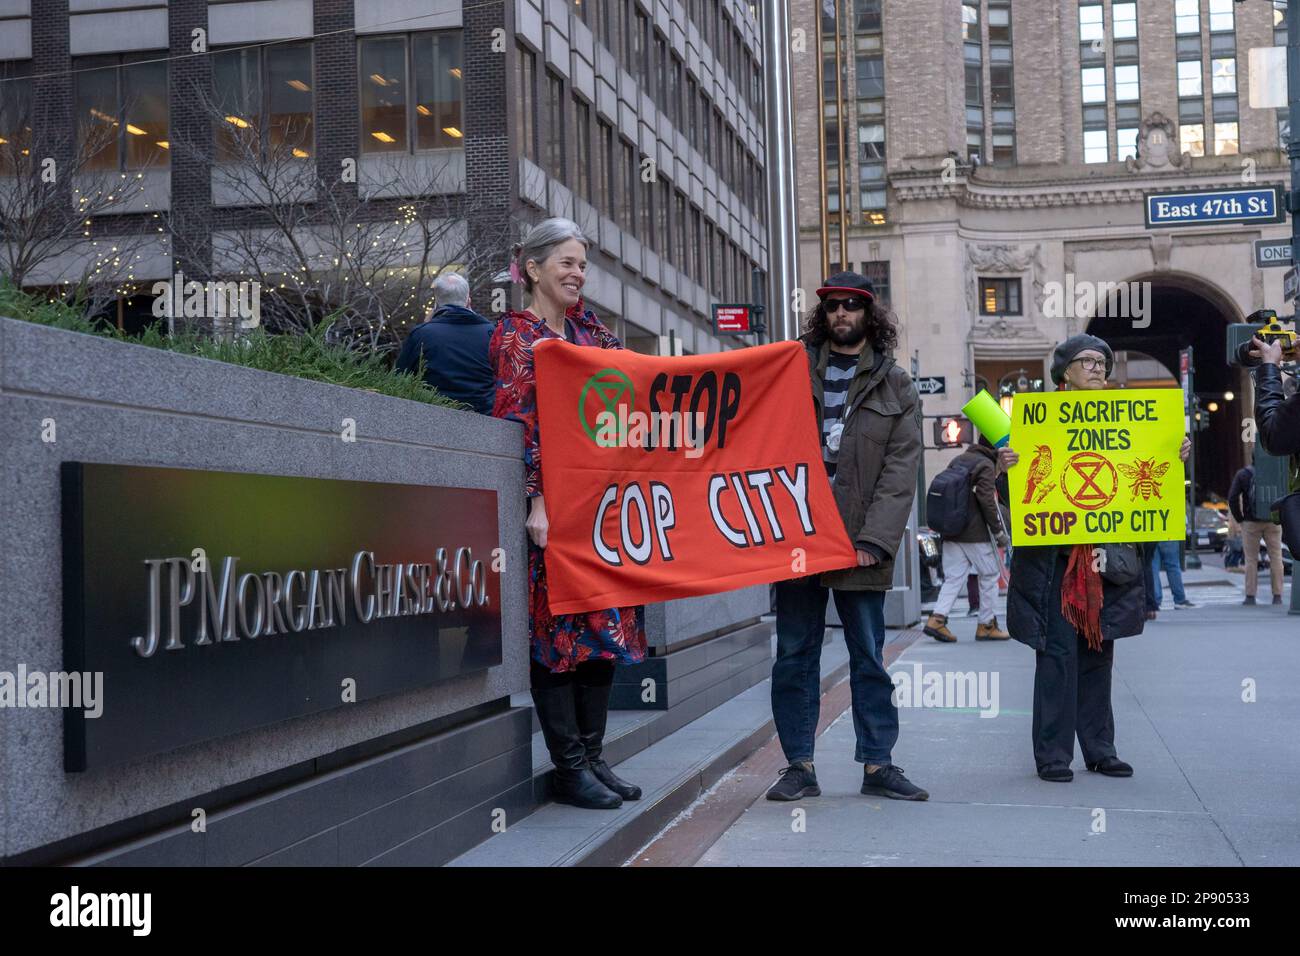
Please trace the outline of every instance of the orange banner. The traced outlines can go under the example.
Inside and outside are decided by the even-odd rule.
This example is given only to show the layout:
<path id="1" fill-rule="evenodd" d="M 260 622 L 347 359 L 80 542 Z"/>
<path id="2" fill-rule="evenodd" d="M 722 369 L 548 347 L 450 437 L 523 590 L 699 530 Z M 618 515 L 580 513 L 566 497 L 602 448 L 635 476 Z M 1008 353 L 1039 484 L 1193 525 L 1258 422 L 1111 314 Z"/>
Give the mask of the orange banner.
<path id="1" fill-rule="evenodd" d="M 549 339 L 534 345 L 543 485 L 550 528 L 545 556 L 551 613 L 564 614 L 708 594 L 852 566 L 857 558 L 837 510 L 823 463 L 805 353 L 799 343 L 787 342 L 697 357 L 652 357 L 625 350 L 601 350 Z"/>

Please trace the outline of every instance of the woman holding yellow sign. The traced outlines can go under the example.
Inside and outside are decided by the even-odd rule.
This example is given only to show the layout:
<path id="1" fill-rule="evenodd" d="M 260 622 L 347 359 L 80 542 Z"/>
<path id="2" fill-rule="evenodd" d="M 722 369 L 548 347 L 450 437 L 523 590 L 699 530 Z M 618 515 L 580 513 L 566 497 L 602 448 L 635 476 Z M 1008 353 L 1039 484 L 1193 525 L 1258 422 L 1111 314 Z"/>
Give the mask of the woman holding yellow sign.
<path id="1" fill-rule="evenodd" d="M 1110 776 L 1130 777 L 1134 769 L 1116 756 L 1111 699 L 1113 639 L 1140 634 L 1146 621 L 1144 567 L 1149 555 L 1145 544 L 1088 544 L 1028 546 L 1019 543 L 1013 550 L 1008 597 L 1008 629 L 1012 637 L 1036 649 L 1032 736 L 1038 775 L 1049 782 L 1070 782 L 1073 778 L 1072 763 L 1076 734 L 1088 769 Z M 1059 388 L 1069 390 L 1102 390 L 1114 367 L 1113 350 L 1100 338 L 1080 333 L 1059 344 L 1053 354 L 1051 377 Z M 1020 456 L 1008 446 L 999 451 L 999 466 L 1007 471 L 1019 464 Z M 1037 480 L 1048 481 L 1030 461 L 1027 489 Z M 1190 452 L 1190 440 L 1184 437 L 1178 454 L 1184 463 Z"/>

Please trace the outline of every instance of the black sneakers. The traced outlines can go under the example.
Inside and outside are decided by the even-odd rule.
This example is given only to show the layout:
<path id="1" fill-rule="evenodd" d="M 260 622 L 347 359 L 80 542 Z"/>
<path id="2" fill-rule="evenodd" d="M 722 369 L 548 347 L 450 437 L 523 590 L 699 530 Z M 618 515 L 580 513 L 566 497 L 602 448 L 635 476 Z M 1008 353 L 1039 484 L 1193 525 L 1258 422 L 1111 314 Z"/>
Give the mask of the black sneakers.
<path id="1" fill-rule="evenodd" d="M 766 798 L 775 801 L 795 801 L 807 796 L 820 796 L 821 792 L 817 782 L 813 763 L 794 763 L 779 772 L 781 778 L 767 791 Z"/>
<path id="2" fill-rule="evenodd" d="M 877 795 L 899 800 L 924 801 L 928 799 L 929 794 L 906 779 L 902 768 L 891 764 L 879 768 L 872 773 L 864 767 L 864 777 L 861 793 L 865 795 Z"/>

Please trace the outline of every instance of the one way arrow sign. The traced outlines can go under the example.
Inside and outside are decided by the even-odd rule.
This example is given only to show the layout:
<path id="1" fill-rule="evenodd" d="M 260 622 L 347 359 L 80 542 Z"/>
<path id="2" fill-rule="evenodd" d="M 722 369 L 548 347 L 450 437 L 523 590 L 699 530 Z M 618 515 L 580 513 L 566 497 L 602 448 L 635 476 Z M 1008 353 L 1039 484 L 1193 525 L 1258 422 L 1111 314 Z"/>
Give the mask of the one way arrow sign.
<path id="1" fill-rule="evenodd" d="M 918 377 L 915 382 L 916 387 L 919 393 L 923 395 L 935 395 L 946 394 L 946 377 L 930 376 L 928 377 Z"/>

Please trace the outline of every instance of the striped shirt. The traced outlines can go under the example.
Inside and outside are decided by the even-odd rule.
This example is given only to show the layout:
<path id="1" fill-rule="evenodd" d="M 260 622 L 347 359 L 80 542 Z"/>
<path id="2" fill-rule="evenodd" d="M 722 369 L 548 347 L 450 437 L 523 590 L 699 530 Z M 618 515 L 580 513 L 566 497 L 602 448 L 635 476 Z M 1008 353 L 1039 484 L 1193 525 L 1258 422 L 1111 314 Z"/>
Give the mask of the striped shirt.
<path id="1" fill-rule="evenodd" d="M 855 373 L 859 358 L 855 355 L 846 355 L 831 351 L 828 358 L 824 384 L 822 439 L 823 453 L 826 470 L 829 478 L 834 479 L 838 455 L 838 435 L 849 389 Z M 836 433 L 836 441 L 829 443 L 834 445 L 834 450 L 827 444 L 832 432 Z"/>

